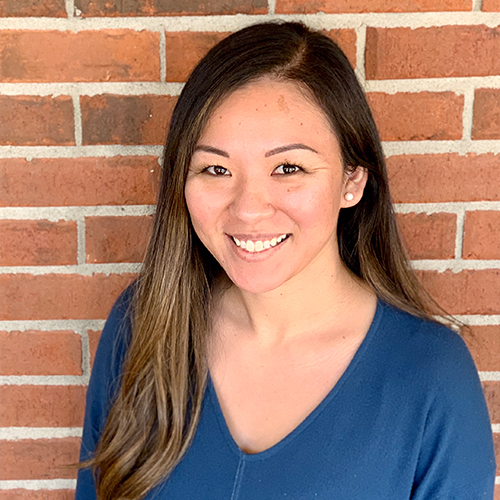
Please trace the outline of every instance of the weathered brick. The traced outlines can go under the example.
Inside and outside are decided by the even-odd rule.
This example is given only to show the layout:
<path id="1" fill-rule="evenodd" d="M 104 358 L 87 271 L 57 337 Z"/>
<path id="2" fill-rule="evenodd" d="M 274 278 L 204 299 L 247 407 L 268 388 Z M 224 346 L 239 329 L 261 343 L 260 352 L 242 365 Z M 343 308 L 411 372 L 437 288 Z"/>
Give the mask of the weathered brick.
<path id="1" fill-rule="evenodd" d="M 214 15 L 237 14 L 264 14 L 268 12 L 268 4 L 266 0 L 185 0 L 181 2 L 177 0 L 129 0 L 125 2 L 102 0 L 75 0 L 75 5 L 81 12 L 83 17 L 100 16 L 144 16 L 167 15 Z"/>
<path id="2" fill-rule="evenodd" d="M 446 26 L 427 28 L 367 28 L 365 61 L 367 79 L 400 79 L 423 78 L 481 76 L 496 75 L 500 74 L 500 28 L 492 28 L 482 25 L 475 26 Z"/>
<path id="3" fill-rule="evenodd" d="M 99 81 L 160 81 L 159 34 L 147 31 L 124 30 L 98 30 L 73 32 L 69 31 L 25 31 L 21 30 L 0 32 L 0 82 L 50 82 Z"/>
<path id="4" fill-rule="evenodd" d="M 470 350 L 478 369 L 482 371 L 495 371 L 499 370 L 500 351 L 500 325 L 474 325 L 462 329 L 462 335 Z"/>
<path id="5" fill-rule="evenodd" d="M 500 382 L 483 382 L 483 387 L 485 396 L 489 411 L 490 417 L 492 423 L 500 423 Z"/>
<path id="6" fill-rule="evenodd" d="M 0 331 L 0 375 L 82 375 L 82 361 L 81 336 L 71 331 L 56 331 L 52 332 L 40 331 Z"/>
<path id="7" fill-rule="evenodd" d="M 0 387 L 0 398 L 2 402 L 0 406 L 0 427 L 81 427 L 83 423 L 86 390 L 86 386 L 28 385 L 5 385 Z"/>
<path id="8" fill-rule="evenodd" d="M 500 89 L 479 89 L 475 91 L 472 139 L 480 139 L 485 140 L 500 139 Z"/>
<path id="9" fill-rule="evenodd" d="M 57 439 L 40 439 L 34 440 L 26 439 L 15 441 L 0 441 L 1 452 L 0 457 L 0 480 L 24 480 L 70 478 L 76 478 L 76 469 L 67 467 L 67 465 L 77 463 L 79 454 L 80 438 L 73 437 Z"/>
<path id="10" fill-rule="evenodd" d="M 368 93 L 368 99 L 374 115 L 382 140 L 389 141 L 451 140 L 462 139 L 462 121 L 463 97 L 450 92 L 428 92 L 387 94 L 379 92 Z"/>
<path id="11" fill-rule="evenodd" d="M 55 490 L 38 490 L 16 489 L 9 490 L 0 490 L 0 500 L 74 500 L 75 492 L 74 490 L 65 489 Z"/>
<path id="12" fill-rule="evenodd" d="M 455 249 L 456 219 L 456 215 L 447 213 L 437 213 L 429 215 L 422 213 L 410 213 L 406 214 L 398 214 L 398 223 L 408 254 L 411 259 L 449 259 L 454 257 Z"/>
<path id="13" fill-rule="evenodd" d="M 66 17 L 65 0 L 2 0 L 0 3 L 0 17 Z M 0 494 L 0 498 L 4 498 Z"/>
<path id="14" fill-rule="evenodd" d="M 466 270 L 456 273 L 448 270 L 442 273 L 435 271 L 417 271 L 423 285 L 444 309 L 451 314 L 500 314 L 500 308 L 500 269 L 488 269 L 484 270 Z"/>
<path id="15" fill-rule="evenodd" d="M 477 155 L 472 153 L 463 156 L 456 154 L 438 154 L 408 155 L 392 156 L 388 158 L 387 165 L 390 182 L 391 193 L 395 202 L 402 203 L 444 202 L 463 201 L 500 201 L 500 155 L 488 154 Z"/>
<path id="16" fill-rule="evenodd" d="M 482 3 L 482 11 L 491 12 L 500 12 L 500 0 L 483 0 Z M 500 495 L 499 493 L 499 497 L 500 499 Z"/>
<path id="17" fill-rule="evenodd" d="M 332 30 L 326 31 L 324 33 L 335 41 L 345 54 L 349 60 L 353 69 L 356 65 L 356 44 L 357 38 L 355 30 L 351 29 L 336 29 Z"/>
<path id="18" fill-rule="evenodd" d="M 85 217 L 86 231 L 85 241 L 86 245 L 86 261 L 90 263 L 141 262 L 144 256 L 147 244 L 149 240 L 152 220 L 152 216 L 124 216 L 120 217 Z"/>
<path id="19" fill-rule="evenodd" d="M 463 258 L 472 259 L 500 259 L 500 212 L 494 211 L 468 211 L 465 216 L 463 250 Z M 500 183 L 497 187 L 499 189 Z"/>
<path id="20" fill-rule="evenodd" d="M 89 343 L 90 359 L 90 364 L 92 368 L 94 362 L 95 356 L 99 341 L 102 331 L 88 330 Z"/>
<path id="21" fill-rule="evenodd" d="M 54 222 L 46 220 L 0 220 L 0 265 L 5 266 L 50 265 L 77 264 L 77 234 L 76 221 L 62 221 Z"/>
<path id="22" fill-rule="evenodd" d="M 164 143 L 167 127 L 177 98 L 170 96 L 151 95 L 133 96 L 103 95 L 81 97 L 83 145 L 104 144 L 145 145 L 160 145 Z"/>
<path id="23" fill-rule="evenodd" d="M 74 135 L 73 106 L 71 97 L 65 96 L 10 96 L 2 95 L 0 99 L 0 145 L 28 146 L 41 145 L 75 145 Z"/>
<path id="24" fill-rule="evenodd" d="M 350 0 L 276 0 L 276 14 L 300 14 L 321 12 L 328 13 L 401 12 L 454 11 L 467 11 L 472 9 L 472 0 L 358 0 L 354 1 Z"/>
<path id="25" fill-rule="evenodd" d="M 118 156 L 110 158 L 74 158 L 36 159 L 29 161 L 22 159 L 0 159 L 0 206 L 61 206 L 128 205 L 155 204 L 160 167 L 156 157 L 148 156 L 135 157 L 127 156 Z"/>
<path id="26" fill-rule="evenodd" d="M 33 275 L 21 274 L 0 274 L 0 320 L 64 319 L 105 319 L 117 297 L 136 276 L 135 274 L 128 273 L 124 274 L 93 274 L 92 276 L 64 274 Z"/>
<path id="27" fill-rule="evenodd" d="M 169 82 L 185 82 L 190 73 L 195 66 L 204 55 L 221 40 L 226 37 L 229 33 L 225 32 L 171 32 L 165 34 L 166 40 L 166 80 Z"/>

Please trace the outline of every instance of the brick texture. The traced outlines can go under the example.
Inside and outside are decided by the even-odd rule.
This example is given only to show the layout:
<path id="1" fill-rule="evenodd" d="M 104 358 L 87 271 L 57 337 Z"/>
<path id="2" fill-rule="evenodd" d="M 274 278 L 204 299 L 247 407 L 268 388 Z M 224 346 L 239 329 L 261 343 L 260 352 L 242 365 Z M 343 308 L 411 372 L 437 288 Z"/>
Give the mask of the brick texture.
<path id="1" fill-rule="evenodd" d="M 500 212 L 492 211 L 471 211 L 466 213 L 464 227 L 463 258 L 470 259 L 500 259 Z"/>
<path id="2" fill-rule="evenodd" d="M 93 364 L 100 337 L 102 332 L 93 330 L 88 330 L 89 343 L 90 357 L 90 363 L 92 367 L 94 365 Z"/>
<path id="3" fill-rule="evenodd" d="M 21 159 L 0 159 L 0 206 L 61 206 L 130 205 L 151 204 L 155 203 L 159 173 L 157 158 L 149 156 L 135 157 L 119 156 L 108 158 L 99 158 L 35 159 L 28 161 Z"/>
<path id="4" fill-rule="evenodd" d="M 61 274 L 34 275 L 22 274 L 0 274 L 0 320 L 60 319 L 105 319 L 118 295 L 135 278 L 135 274 L 93 274 L 92 276 Z"/>
<path id="5" fill-rule="evenodd" d="M 65 0 L 2 0 L 0 3 L 0 17 L 27 17 L 31 16 L 50 17 L 66 17 Z M 0 493 L 0 498 L 3 500 L 3 498 Z"/>
<path id="6" fill-rule="evenodd" d="M 0 82 L 62 82 L 85 81 L 160 81 L 159 34 L 145 31 L 119 30 L 96 30 L 79 32 L 57 31 L 0 31 Z"/>
<path id="7" fill-rule="evenodd" d="M 355 68 L 356 64 L 356 42 L 357 38 L 355 30 L 351 29 L 337 29 L 333 30 L 325 31 L 324 33 L 335 41 L 343 51 L 348 58 L 350 62 L 352 67 Z"/>
<path id="8" fill-rule="evenodd" d="M 445 310 L 451 314 L 500 314 L 500 279 L 500 269 L 488 269 L 484 270 L 467 270 L 456 273 L 449 271 L 441 273 L 434 271 L 419 271 L 418 273 L 424 286 Z"/>
<path id="9" fill-rule="evenodd" d="M 66 489 L 62 490 L 35 490 L 15 489 L 10 490 L 0 490 L 0 500 L 74 500 L 74 490 L 70 490 Z"/>
<path id="10" fill-rule="evenodd" d="M 2 403 L 0 407 L 0 427 L 80 427 L 83 423 L 86 387 L 82 386 L 48 385 L 5 385 L 0 387 L 0 395 Z"/>
<path id="11" fill-rule="evenodd" d="M 81 365 L 82 361 L 81 338 L 76 332 L 66 331 L 47 332 L 43 331 L 18 331 L 0 332 L 0 375 L 82 375 Z"/>
<path id="12" fill-rule="evenodd" d="M 483 387 L 487 404 L 488 406 L 490 417 L 492 423 L 500 423 L 500 382 L 483 382 Z"/>
<path id="13" fill-rule="evenodd" d="M 195 0 L 183 0 L 182 2 L 178 0 L 129 0 L 126 2 L 110 2 L 106 0 L 75 0 L 75 6 L 81 11 L 81 15 L 85 17 L 96 16 L 144 16 L 167 15 L 214 15 L 237 14 L 263 14 L 267 13 L 267 0 L 209 0 L 205 1 Z"/>
<path id="14" fill-rule="evenodd" d="M 488 12 L 500 12 L 500 0 L 483 0 L 482 5 L 482 10 Z"/>
<path id="15" fill-rule="evenodd" d="M 152 219 L 150 216 L 125 216 L 123 217 L 88 217 L 85 219 L 86 229 L 86 234 L 85 238 L 86 246 L 86 261 L 90 263 L 123 262 L 142 262 L 150 234 Z"/>
<path id="16" fill-rule="evenodd" d="M 500 28 L 490 28 L 486 26 L 443 26 L 439 27 L 413 29 L 409 28 L 368 28 L 366 35 L 366 78 L 371 79 L 401 79 L 500 75 Z"/>
<path id="17" fill-rule="evenodd" d="M 0 141 L 0 145 L 28 146 L 43 145 L 75 145 L 72 98 L 66 96 L 51 97 L 47 96 L 0 96 Z"/>
<path id="18" fill-rule="evenodd" d="M 472 138 L 485 140 L 500 139 L 500 89 L 479 89 L 475 91 L 474 112 Z"/>
<path id="19" fill-rule="evenodd" d="M 398 222 L 408 254 L 411 259 L 449 259 L 454 257 L 456 225 L 456 215 L 447 213 L 438 213 L 429 215 L 421 213 L 420 214 L 411 213 L 407 214 L 398 214 Z"/>
<path id="20" fill-rule="evenodd" d="M 472 4 L 472 0 L 379 0 L 359 0 L 355 1 L 345 0 L 317 0 L 313 1 L 303 0 L 276 0 L 276 13 L 281 14 L 306 14 L 319 12 L 332 13 L 389 12 L 414 12 L 437 11 L 462 11 L 471 10 Z"/>
<path id="21" fill-rule="evenodd" d="M 368 99 L 374 114 L 381 138 L 386 141 L 460 140 L 462 136 L 462 119 L 463 97 L 450 92 L 428 92 L 387 94 L 379 92 L 373 92 L 368 95 Z"/>
<path id="22" fill-rule="evenodd" d="M 0 457 L 0 480 L 24 480 L 70 478 L 76 478 L 76 470 L 67 466 L 78 462 L 80 438 L 72 438 L 30 440 L 8 441 L 0 441 L 1 452 Z"/>
<path id="23" fill-rule="evenodd" d="M 470 326 L 462 329 L 462 335 L 468 346 L 473 356 L 478 369 L 484 371 L 494 371 L 498 369 L 498 359 L 500 359 L 500 325 L 482 325 L 480 326 Z"/>
<path id="24" fill-rule="evenodd" d="M 137 96 L 100 95 L 81 97 L 83 140 L 83 145 L 112 144 L 137 145 L 160 145 L 164 144 L 167 127 L 177 98 L 170 96 L 147 95 Z"/>
<path id="25" fill-rule="evenodd" d="M 77 234 L 76 221 L 63 221 L 53 222 L 45 220 L 0 220 L 0 266 L 55 265 L 77 264 Z"/>
<path id="26" fill-rule="evenodd" d="M 423 154 L 421 155 L 400 155 L 388 157 L 387 165 L 391 191 L 394 201 L 400 203 L 452 202 L 459 201 L 500 201 L 500 168 L 500 155 L 488 154 L 479 155 L 469 154 L 463 156 L 456 154 Z"/>

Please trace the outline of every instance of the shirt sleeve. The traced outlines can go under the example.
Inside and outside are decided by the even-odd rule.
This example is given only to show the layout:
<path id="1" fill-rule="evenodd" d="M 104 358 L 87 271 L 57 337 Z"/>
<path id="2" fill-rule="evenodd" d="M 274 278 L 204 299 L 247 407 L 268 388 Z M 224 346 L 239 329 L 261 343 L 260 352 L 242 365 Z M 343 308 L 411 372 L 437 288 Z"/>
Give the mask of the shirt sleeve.
<path id="1" fill-rule="evenodd" d="M 420 452 L 411 500 L 493 500 L 496 467 L 491 425 L 480 381 L 473 360 L 463 340 L 455 334 L 450 340 L 446 354 L 442 356 L 440 365 L 437 369 L 437 384 L 429 406 Z"/>
<path id="2" fill-rule="evenodd" d="M 129 287 L 117 300 L 111 311 L 101 335 L 95 357 L 86 397 L 86 406 L 80 454 L 80 461 L 85 461 L 92 457 L 104 427 L 108 415 L 118 388 L 124 359 L 131 332 L 131 324 L 129 311 L 132 294 L 132 287 Z M 80 469 L 78 473 L 75 500 L 96 500 L 96 492 L 93 474 L 90 468 Z"/>

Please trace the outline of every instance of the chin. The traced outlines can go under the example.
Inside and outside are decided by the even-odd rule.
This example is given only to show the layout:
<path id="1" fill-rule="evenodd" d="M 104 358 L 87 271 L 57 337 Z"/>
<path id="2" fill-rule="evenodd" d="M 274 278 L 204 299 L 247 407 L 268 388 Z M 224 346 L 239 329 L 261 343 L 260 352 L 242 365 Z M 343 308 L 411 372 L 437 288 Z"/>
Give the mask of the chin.
<path id="1" fill-rule="evenodd" d="M 280 287 L 283 284 L 284 280 L 279 280 L 274 277 L 258 277 L 254 275 L 249 277 L 227 275 L 233 284 L 243 291 L 250 293 L 256 294 L 260 294 L 273 291 Z"/>

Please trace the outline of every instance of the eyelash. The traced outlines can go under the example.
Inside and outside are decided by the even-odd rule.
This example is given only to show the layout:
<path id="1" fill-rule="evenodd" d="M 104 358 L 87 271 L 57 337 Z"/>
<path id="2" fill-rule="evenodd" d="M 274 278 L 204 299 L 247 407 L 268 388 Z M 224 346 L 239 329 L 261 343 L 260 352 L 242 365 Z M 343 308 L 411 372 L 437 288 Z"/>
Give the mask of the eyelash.
<path id="1" fill-rule="evenodd" d="M 230 176 L 229 170 L 219 165 L 210 165 L 202 169 L 201 173 L 207 173 L 213 176 Z M 285 162 L 276 167 L 273 171 L 273 175 L 277 169 L 282 168 L 284 169 L 291 168 L 297 169 L 292 172 L 275 174 L 278 175 L 289 176 L 300 172 L 304 172 L 304 168 L 300 165 L 295 163 Z M 220 169 L 224 170 L 224 173 L 216 173 L 215 169 Z M 209 169 L 214 169 L 213 172 Z"/>

